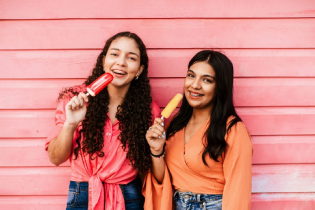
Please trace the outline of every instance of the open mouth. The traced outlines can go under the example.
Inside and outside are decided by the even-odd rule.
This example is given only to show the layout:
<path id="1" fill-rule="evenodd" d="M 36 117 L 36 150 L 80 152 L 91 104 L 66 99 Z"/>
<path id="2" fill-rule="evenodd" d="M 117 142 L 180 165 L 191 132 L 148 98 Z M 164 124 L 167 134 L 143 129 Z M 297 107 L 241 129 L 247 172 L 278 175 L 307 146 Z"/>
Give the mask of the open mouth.
<path id="1" fill-rule="evenodd" d="M 127 73 L 125 71 L 121 70 L 113 70 L 111 71 L 115 74 L 122 75 L 126 75 Z"/>

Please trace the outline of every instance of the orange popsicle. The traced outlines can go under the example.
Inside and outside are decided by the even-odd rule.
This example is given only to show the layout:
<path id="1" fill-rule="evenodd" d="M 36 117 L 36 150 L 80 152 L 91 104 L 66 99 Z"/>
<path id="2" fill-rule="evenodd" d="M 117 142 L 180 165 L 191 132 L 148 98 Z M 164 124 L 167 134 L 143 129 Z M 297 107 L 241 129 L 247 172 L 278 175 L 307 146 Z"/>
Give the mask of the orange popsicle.
<path id="1" fill-rule="evenodd" d="M 161 115 L 162 115 L 162 119 L 165 118 L 166 118 L 170 117 L 171 113 L 175 110 L 180 101 L 182 100 L 183 96 L 183 95 L 179 93 L 177 94 L 176 94 L 173 98 L 168 104 L 162 112 Z"/>
<path id="2" fill-rule="evenodd" d="M 105 73 L 102 75 L 92 83 L 91 84 L 87 86 L 87 95 L 95 96 L 109 84 L 113 79 L 113 75 L 109 73 Z"/>

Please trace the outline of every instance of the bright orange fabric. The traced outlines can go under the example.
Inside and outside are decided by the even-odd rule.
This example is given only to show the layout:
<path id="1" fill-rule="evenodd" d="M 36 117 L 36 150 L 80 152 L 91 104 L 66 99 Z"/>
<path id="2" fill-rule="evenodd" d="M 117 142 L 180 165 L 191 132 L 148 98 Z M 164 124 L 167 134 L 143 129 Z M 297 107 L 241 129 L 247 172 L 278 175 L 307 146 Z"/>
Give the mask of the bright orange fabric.
<path id="1" fill-rule="evenodd" d="M 202 160 L 202 155 L 204 148 L 203 136 L 209 124 L 209 119 L 200 128 L 192 138 L 185 145 L 184 140 L 184 129 L 181 130 L 167 141 L 165 149 L 165 160 L 168 167 L 162 185 L 158 184 L 152 174 L 147 175 L 143 191 L 144 197 L 154 197 L 145 201 L 145 210 L 159 210 L 172 209 L 172 199 L 161 200 L 161 198 L 171 198 L 173 193 L 172 188 L 188 191 L 195 193 L 208 194 L 223 194 L 223 199 L 222 210 L 249 210 L 251 197 L 251 169 L 253 149 L 251 140 L 248 132 L 243 123 L 239 122 L 233 126 L 226 136 L 226 141 L 229 145 L 223 157 L 218 158 L 219 162 L 216 162 L 208 156 L 206 156 L 207 167 Z M 165 206 L 163 208 L 155 203 L 161 203 Z M 169 180 L 168 170 L 171 176 L 171 181 Z"/>
<path id="2" fill-rule="evenodd" d="M 124 210 L 125 208 L 124 198 L 121 191 L 119 184 L 126 184 L 135 179 L 137 172 L 134 168 L 130 166 L 130 161 L 126 157 L 126 151 L 124 151 L 118 137 L 120 133 L 119 127 L 119 123 L 117 120 L 112 124 L 109 116 L 108 116 L 104 130 L 104 146 L 102 150 L 105 154 L 104 157 L 97 157 L 93 160 L 90 159 L 90 155 L 81 156 L 81 153 L 75 161 L 74 158 L 74 152 L 69 159 L 72 171 L 70 180 L 79 182 L 88 181 L 89 183 L 89 199 L 88 210 L 103 210 L 105 201 L 105 210 Z M 45 147 L 47 151 L 50 141 L 58 136 L 66 119 L 65 110 L 65 106 L 70 99 L 66 98 L 60 102 L 55 113 L 55 121 L 56 125 L 51 135 L 47 139 Z M 153 101 L 152 106 L 152 115 L 153 121 L 156 117 L 160 117 L 160 109 Z M 77 144 L 75 141 L 79 136 L 78 129 L 80 129 L 81 124 L 80 124 L 74 134 L 73 141 L 73 151 Z M 104 182 L 104 188 L 102 183 L 102 182 Z M 83 136 L 81 136 L 82 141 Z"/>

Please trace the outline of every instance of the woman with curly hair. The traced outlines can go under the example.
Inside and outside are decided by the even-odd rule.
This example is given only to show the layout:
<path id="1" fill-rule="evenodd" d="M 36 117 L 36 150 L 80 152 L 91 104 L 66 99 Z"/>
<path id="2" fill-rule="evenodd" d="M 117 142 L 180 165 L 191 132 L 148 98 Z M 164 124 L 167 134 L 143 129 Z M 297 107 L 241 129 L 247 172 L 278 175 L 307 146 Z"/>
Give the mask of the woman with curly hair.
<path id="1" fill-rule="evenodd" d="M 184 96 L 180 110 L 170 122 L 165 132 L 162 119 L 156 118 L 153 126 L 148 129 L 146 136 L 152 155 L 152 173 L 147 176 L 144 188 L 145 198 L 145 209 L 161 210 L 172 209 L 173 203 L 176 210 L 190 209 L 195 210 L 250 210 L 251 190 L 251 164 L 253 148 L 250 136 L 245 126 L 236 112 L 233 103 L 233 66 L 230 60 L 220 52 L 209 50 L 203 50 L 196 54 L 189 63 L 184 85 Z"/>
<path id="2" fill-rule="evenodd" d="M 51 162 L 57 166 L 69 159 L 72 171 L 70 181 L 67 209 L 111 210 L 116 209 L 143 209 L 143 197 L 141 193 L 141 189 L 136 180 L 137 174 L 144 174 L 151 166 L 150 148 L 145 138 L 146 131 L 150 126 L 155 118 L 160 116 L 160 109 L 152 100 L 148 76 L 148 58 L 145 46 L 142 41 L 136 34 L 128 32 L 121 32 L 108 39 L 102 51 L 98 57 L 97 62 L 92 72 L 83 85 L 75 86 L 62 91 L 59 96 L 60 102 L 55 115 L 56 125 L 53 132 L 47 139 L 46 148 Z M 94 97 L 87 97 L 84 93 L 87 86 L 104 73 L 109 71 L 114 77 L 113 81 L 98 94 Z"/>

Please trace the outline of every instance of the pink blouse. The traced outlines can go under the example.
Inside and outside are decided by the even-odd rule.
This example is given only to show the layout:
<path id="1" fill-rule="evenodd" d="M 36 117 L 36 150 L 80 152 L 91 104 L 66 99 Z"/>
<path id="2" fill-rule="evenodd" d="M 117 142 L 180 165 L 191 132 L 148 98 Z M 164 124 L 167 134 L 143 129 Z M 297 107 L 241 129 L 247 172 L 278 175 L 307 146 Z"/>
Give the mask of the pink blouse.
<path id="1" fill-rule="evenodd" d="M 104 157 L 97 157 L 91 161 L 90 155 L 85 155 L 79 154 L 76 160 L 73 152 L 77 145 L 76 140 L 79 136 L 78 130 L 82 127 L 81 122 L 73 135 L 73 149 L 72 154 L 69 159 L 72 171 L 70 180 L 80 182 L 89 181 L 89 191 L 88 210 L 104 210 L 104 204 L 106 200 L 105 209 L 108 210 L 124 210 L 125 208 L 124 198 L 119 185 L 122 184 L 126 184 L 135 179 L 137 172 L 134 168 L 130 166 L 130 160 L 126 158 L 126 154 L 128 147 L 125 152 L 118 137 L 120 133 L 119 126 L 119 121 L 116 120 L 112 125 L 109 114 L 104 129 L 104 146 L 102 150 L 104 153 Z M 46 141 L 45 148 L 47 151 L 50 141 L 58 136 L 66 119 L 65 106 L 71 98 L 64 97 L 66 99 L 61 100 L 55 113 L 55 126 L 52 133 L 48 137 Z M 153 101 L 151 106 L 152 110 L 152 120 L 154 121 L 155 117 L 160 117 L 160 108 Z M 81 141 L 84 139 L 81 135 Z M 104 188 L 102 183 L 102 182 L 104 182 Z"/>

